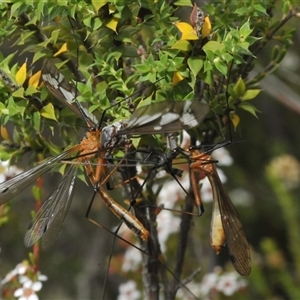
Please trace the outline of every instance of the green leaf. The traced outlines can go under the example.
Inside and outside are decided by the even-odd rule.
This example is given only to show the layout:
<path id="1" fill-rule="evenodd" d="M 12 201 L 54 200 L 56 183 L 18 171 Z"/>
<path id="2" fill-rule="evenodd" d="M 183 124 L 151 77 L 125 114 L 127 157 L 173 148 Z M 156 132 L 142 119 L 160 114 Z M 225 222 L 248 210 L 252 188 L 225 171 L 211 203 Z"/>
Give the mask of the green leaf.
<path id="1" fill-rule="evenodd" d="M 8 115 L 9 113 L 9 111 L 3 103 L 0 103 L 0 115 Z"/>
<path id="2" fill-rule="evenodd" d="M 56 29 L 58 30 L 53 30 L 51 33 L 51 39 L 55 45 L 59 36 L 60 30 L 61 29 Z"/>
<path id="3" fill-rule="evenodd" d="M 26 90 L 25 92 L 25 96 L 29 96 L 34 94 L 37 93 L 37 89 L 33 86 L 29 86 Z"/>
<path id="4" fill-rule="evenodd" d="M 51 119 L 57 121 L 55 114 L 54 108 L 52 104 L 50 103 L 49 103 L 41 109 L 41 116 L 45 117 L 43 118 Z"/>
<path id="5" fill-rule="evenodd" d="M 26 23 L 26 26 L 31 25 L 36 25 L 37 21 L 38 21 L 37 16 L 33 16 L 33 17 L 30 21 Z"/>
<path id="6" fill-rule="evenodd" d="M 259 110 L 258 110 L 252 105 L 247 102 L 243 102 L 239 105 L 239 109 L 240 108 L 246 111 L 247 111 L 251 114 L 257 118 L 257 116 L 256 112 L 259 112 Z"/>
<path id="7" fill-rule="evenodd" d="M 33 124 L 33 128 L 34 126 L 35 131 L 39 133 L 40 131 L 41 120 L 41 116 L 39 112 L 34 112 L 32 118 Z"/>
<path id="8" fill-rule="evenodd" d="M 18 51 L 16 51 L 10 54 L 6 57 L 5 58 L 1 63 L 1 66 L 9 65 Z"/>
<path id="9" fill-rule="evenodd" d="M 234 14 L 236 14 L 240 16 L 248 15 L 249 9 L 249 8 L 245 6 L 240 8 L 239 8 L 234 11 Z"/>
<path id="10" fill-rule="evenodd" d="M 242 78 L 240 77 L 235 85 L 234 84 L 233 90 L 235 98 L 237 99 L 241 98 L 244 94 L 246 90 L 246 86 Z"/>
<path id="11" fill-rule="evenodd" d="M 249 90 L 245 91 L 245 92 L 241 98 L 242 101 L 251 100 L 257 97 L 257 95 L 262 91 L 259 89 L 251 89 L 253 90 Z"/>
<path id="12" fill-rule="evenodd" d="M 24 88 L 22 87 L 20 88 L 16 91 L 13 93 L 12 92 L 12 96 L 19 98 L 24 98 Z"/>
<path id="13" fill-rule="evenodd" d="M 29 31 L 21 33 L 21 36 L 20 37 L 22 42 L 25 43 L 27 39 L 35 34 L 35 32 L 33 31 Z"/>
<path id="14" fill-rule="evenodd" d="M 34 54 L 32 63 L 33 63 L 37 61 L 41 58 L 46 56 L 46 50 L 43 50 L 39 51 L 34 53 L 36 54 Z"/>
<path id="15" fill-rule="evenodd" d="M 16 13 L 14 12 L 17 12 L 22 4 L 22 2 L 17 2 L 15 3 L 11 6 L 10 13 L 12 16 Z"/>
<path id="16" fill-rule="evenodd" d="M 214 52 L 218 51 L 222 51 L 224 49 L 224 45 L 216 41 L 210 41 L 206 43 L 203 47 L 203 49 L 205 52 L 209 50 L 210 51 Z"/>
<path id="17" fill-rule="evenodd" d="M 51 142 L 49 142 L 45 140 L 44 142 L 45 144 L 49 149 L 51 155 L 54 156 L 55 156 L 61 153 L 62 151 L 62 149 Z"/>
<path id="18" fill-rule="evenodd" d="M 187 0 L 179 0 L 175 1 L 174 5 L 179 6 L 184 6 L 191 7 L 192 5 L 191 6 L 191 1 Z"/>
<path id="19" fill-rule="evenodd" d="M 253 8 L 257 11 L 262 13 L 266 15 L 267 15 L 266 10 L 266 8 L 261 5 L 257 3 L 258 4 L 253 4 Z"/>
<path id="20" fill-rule="evenodd" d="M 213 66 L 211 62 L 209 61 L 205 61 L 204 64 L 204 71 L 205 73 L 209 71 L 213 70 Z"/>
<path id="21" fill-rule="evenodd" d="M 172 49 L 177 49 L 183 51 L 191 51 L 192 49 L 192 45 L 186 40 L 178 40 L 180 41 L 176 41 L 171 48 Z"/>
<path id="22" fill-rule="evenodd" d="M 250 27 L 250 24 L 248 20 L 247 22 L 243 24 L 241 28 L 240 27 L 239 32 L 241 40 L 245 40 L 252 32 L 253 31 Z"/>
<path id="23" fill-rule="evenodd" d="M 105 0 L 93 0 L 91 1 L 93 5 L 93 6 L 97 12 L 102 6 L 103 6 L 107 3 L 109 2 Z"/>
<path id="24" fill-rule="evenodd" d="M 225 76 L 227 76 L 228 70 L 227 66 L 224 62 L 220 61 L 216 61 L 215 64 L 215 66 L 221 73 L 222 74 Z"/>
<path id="25" fill-rule="evenodd" d="M 203 66 L 203 60 L 198 57 L 190 57 L 187 62 L 189 67 L 191 70 L 195 78 L 196 76 L 197 78 L 197 76 L 199 72 Z"/>
<path id="26" fill-rule="evenodd" d="M 4 29 L 4 28 L 0 28 L 0 36 L 2 36 L 6 35 L 7 37 L 8 33 L 9 32 Z"/>
<path id="27" fill-rule="evenodd" d="M 146 73 L 150 72 L 150 67 L 148 65 L 144 64 L 138 64 L 140 65 L 135 65 L 136 70 L 143 74 Z"/>

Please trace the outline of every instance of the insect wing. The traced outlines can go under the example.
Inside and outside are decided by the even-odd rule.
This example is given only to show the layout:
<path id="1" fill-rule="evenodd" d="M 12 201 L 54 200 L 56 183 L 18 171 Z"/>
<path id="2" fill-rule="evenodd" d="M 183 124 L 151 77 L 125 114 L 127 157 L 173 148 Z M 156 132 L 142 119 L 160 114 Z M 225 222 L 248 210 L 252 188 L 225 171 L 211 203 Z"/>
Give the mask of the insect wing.
<path id="1" fill-rule="evenodd" d="M 63 159 L 67 158 L 71 153 L 76 151 L 77 147 L 76 146 L 66 151 L 65 151 L 59 155 L 53 158 L 47 160 L 33 168 L 27 171 L 21 173 L 17 175 L 11 179 L 0 184 L 0 205 L 4 204 L 17 194 L 21 192 L 25 188 L 40 176 L 52 168 L 54 164 L 58 162 Z"/>
<path id="2" fill-rule="evenodd" d="M 42 243 L 43 249 L 48 248 L 54 241 L 59 233 L 67 214 L 71 203 L 74 191 L 74 186 L 77 173 L 77 165 L 72 165 L 68 170 L 61 181 L 55 189 L 43 204 L 41 208 L 30 223 L 24 239 L 25 246 L 29 247 L 35 244 L 42 236 Z"/>
<path id="3" fill-rule="evenodd" d="M 70 108 L 78 117 L 86 119 L 90 127 L 95 127 L 96 121 L 95 116 L 89 113 L 84 107 L 78 108 L 79 102 L 75 103 L 74 101 L 76 98 L 76 90 L 66 79 L 59 71 L 53 63 L 49 60 L 45 60 L 42 71 L 42 77 L 46 87 L 53 94 L 55 98 L 62 102 L 62 104 Z"/>
<path id="4" fill-rule="evenodd" d="M 240 221 L 237 213 L 227 193 L 224 188 L 220 179 L 217 173 L 215 166 L 213 166 L 214 170 L 208 177 L 213 188 L 216 192 L 214 201 L 218 201 L 222 222 L 230 257 L 234 267 L 239 274 L 246 276 L 250 274 L 251 270 L 251 259 L 249 246 L 243 230 L 242 225 Z"/>
<path id="5" fill-rule="evenodd" d="M 187 130 L 200 124 L 210 110 L 207 104 L 196 101 L 179 101 L 167 100 L 165 101 L 159 102 L 143 106 L 137 109 L 132 115 L 128 122 L 126 128 L 119 131 L 118 134 L 155 134 L 155 132 L 164 133 L 171 133 L 179 131 L 183 129 Z"/>

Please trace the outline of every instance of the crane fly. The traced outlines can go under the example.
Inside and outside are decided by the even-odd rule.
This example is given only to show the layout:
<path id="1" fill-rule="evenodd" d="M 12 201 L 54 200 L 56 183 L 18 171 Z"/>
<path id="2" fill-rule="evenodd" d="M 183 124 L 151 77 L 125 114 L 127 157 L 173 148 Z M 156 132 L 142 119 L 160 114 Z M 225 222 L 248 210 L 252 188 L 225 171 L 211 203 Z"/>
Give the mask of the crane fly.
<path id="1" fill-rule="evenodd" d="M 42 71 L 42 77 L 45 85 L 52 94 L 66 106 L 70 108 L 76 115 L 85 120 L 89 128 L 81 142 L 53 158 L 48 159 L 37 166 L 16 176 L 0 185 L 0 205 L 5 203 L 19 193 L 40 176 L 49 171 L 58 163 L 78 153 L 77 162 L 83 163 L 89 180 L 110 210 L 118 217 L 123 220 L 130 229 L 139 234 L 142 239 L 147 240 L 149 233 L 137 218 L 114 201 L 102 186 L 100 179 L 106 178 L 103 182 L 107 182 L 107 152 L 123 147 L 127 143 L 131 143 L 127 136 L 136 135 L 176 132 L 182 129 L 187 129 L 197 126 L 205 117 L 209 109 L 207 104 L 194 101 L 179 101 L 169 100 L 140 107 L 134 112 L 129 120 L 120 121 L 104 127 L 96 126 L 95 117 L 80 105 L 76 100 L 76 91 L 50 60 L 45 60 Z M 43 248 L 47 248 L 54 242 L 67 215 L 73 196 L 78 164 L 69 167 L 61 181 L 46 200 L 39 211 L 30 223 L 25 236 L 25 246 L 31 246 L 43 236 L 42 242 Z M 94 170 L 89 164 L 98 157 L 97 166 Z"/>
<path id="2" fill-rule="evenodd" d="M 200 193 L 197 182 L 196 174 L 201 173 L 208 177 L 210 183 L 212 188 L 213 200 L 214 201 L 211 225 L 211 246 L 218 255 L 222 248 L 227 245 L 229 252 L 230 258 L 234 267 L 239 274 L 246 276 L 250 274 L 251 270 L 251 259 L 249 246 L 236 210 L 222 184 L 211 156 L 205 153 L 202 153 L 195 149 L 190 149 L 186 151 L 190 154 L 191 181 L 195 197 L 195 204 L 200 207 L 202 202 L 201 200 Z"/>

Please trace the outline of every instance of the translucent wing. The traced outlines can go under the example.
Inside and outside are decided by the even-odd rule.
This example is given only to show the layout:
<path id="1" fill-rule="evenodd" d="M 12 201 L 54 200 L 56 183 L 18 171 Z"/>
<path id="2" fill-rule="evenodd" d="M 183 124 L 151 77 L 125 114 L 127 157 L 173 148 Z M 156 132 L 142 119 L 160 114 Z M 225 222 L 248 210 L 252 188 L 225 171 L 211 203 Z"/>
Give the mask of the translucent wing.
<path id="1" fill-rule="evenodd" d="M 78 147 L 76 146 L 64 152 L 53 158 L 47 160 L 33 168 L 27 171 L 21 173 L 17 175 L 13 178 L 0 184 L 0 205 L 4 204 L 17 194 L 21 192 L 25 188 L 32 182 L 40 176 L 52 168 L 54 164 L 58 162 L 63 159 L 67 158 L 73 152 L 77 151 Z"/>
<path id="2" fill-rule="evenodd" d="M 45 60 L 42 71 L 42 77 L 46 87 L 58 100 L 62 102 L 62 104 L 70 108 L 78 117 L 83 118 L 88 122 L 89 127 L 95 127 L 96 121 L 96 117 L 89 113 L 88 110 L 81 106 L 78 108 L 79 103 L 75 103 L 74 101 L 76 98 L 76 90 L 64 77 L 50 60 Z"/>
<path id="3" fill-rule="evenodd" d="M 218 201 L 221 217 L 223 228 L 225 233 L 225 237 L 231 260 L 233 265 L 238 273 L 244 276 L 249 275 L 251 271 L 251 259 L 249 246 L 243 230 L 242 225 L 240 221 L 237 213 L 227 193 L 224 188 L 215 168 L 214 164 L 212 163 L 213 171 L 207 175 L 210 181 L 213 191 L 214 201 Z"/>
<path id="4" fill-rule="evenodd" d="M 196 101 L 179 101 L 168 100 L 164 101 L 142 106 L 136 110 L 128 121 L 126 128 L 122 129 L 118 132 L 119 135 L 146 134 L 155 134 L 156 132 L 163 133 L 172 133 L 184 129 L 186 130 L 195 127 L 200 124 L 207 114 L 209 110 L 209 108 L 207 104 Z"/>
<path id="5" fill-rule="evenodd" d="M 68 212 L 72 199 L 74 191 L 74 186 L 77 173 L 77 169 L 78 165 L 72 165 L 68 170 L 61 181 L 51 194 L 43 204 L 41 208 L 30 223 L 24 239 L 25 246 L 29 247 L 36 243 L 42 236 L 42 245 L 44 249 L 48 248 L 54 241 L 59 233 Z"/>

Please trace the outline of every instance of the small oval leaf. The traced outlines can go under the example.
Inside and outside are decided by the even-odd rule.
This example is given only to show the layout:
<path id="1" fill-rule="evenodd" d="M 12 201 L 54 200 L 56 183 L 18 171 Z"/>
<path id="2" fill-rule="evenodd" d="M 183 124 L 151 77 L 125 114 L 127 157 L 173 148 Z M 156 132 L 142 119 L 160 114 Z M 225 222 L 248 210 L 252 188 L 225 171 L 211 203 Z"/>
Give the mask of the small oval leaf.
<path id="1" fill-rule="evenodd" d="M 193 27 L 189 24 L 185 22 L 176 22 L 175 25 L 178 28 L 182 35 L 181 36 L 180 40 L 197 40 L 199 39 Z"/>
<path id="2" fill-rule="evenodd" d="M 203 60 L 198 57 L 190 57 L 187 62 L 189 67 L 192 72 L 195 78 L 197 76 L 199 72 L 202 68 L 204 63 Z"/>
<path id="3" fill-rule="evenodd" d="M 31 86 L 32 86 L 36 88 L 38 87 L 41 75 L 41 70 L 37 72 L 32 76 L 31 76 L 28 82 L 28 85 Z"/>
<path id="4" fill-rule="evenodd" d="M 16 81 L 19 85 L 23 85 L 23 83 L 24 83 L 26 79 L 27 69 L 27 62 L 25 62 L 21 67 L 16 74 Z"/>
<path id="5" fill-rule="evenodd" d="M 174 71 L 173 77 L 173 81 L 172 79 L 173 85 L 175 85 L 184 79 L 184 77 L 179 73 L 181 72 L 176 71 L 175 73 Z"/>
<path id="6" fill-rule="evenodd" d="M 234 129 L 235 131 L 237 127 L 240 122 L 240 120 L 239 116 L 235 113 L 230 113 L 230 119 L 234 127 Z"/>
<path id="7" fill-rule="evenodd" d="M 262 91 L 259 89 L 251 89 L 253 90 L 249 90 L 245 91 L 245 92 L 241 98 L 242 101 L 249 100 L 251 100 L 257 97 L 257 95 Z"/>
<path id="8" fill-rule="evenodd" d="M 240 77 L 237 82 L 233 88 L 233 91 L 237 99 L 241 98 L 244 94 L 246 90 L 246 86 L 242 78 Z"/>
<path id="9" fill-rule="evenodd" d="M 211 25 L 209 17 L 207 17 L 209 16 L 205 17 L 205 19 L 202 29 L 201 34 L 202 38 L 204 38 L 208 36 L 209 34 L 210 36 L 212 26 Z"/>
<path id="10" fill-rule="evenodd" d="M 67 51 L 68 51 L 67 44 L 68 43 L 64 43 L 61 47 L 54 55 L 54 57 L 55 57 L 61 54 L 62 53 L 63 53 Z"/>
<path id="11" fill-rule="evenodd" d="M 106 24 L 106 28 L 107 27 L 117 33 L 116 29 L 119 21 L 119 19 L 115 17 L 111 18 Z"/>
<path id="12" fill-rule="evenodd" d="M 176 41 L 171 48 L 173 49 L 177 49 L 183 51 L 190 51 L 192 50 L 192 46 L 191 45 L 188 41 L 184 40 L 178 40 L 180 41 Z"/>
<path id="13" fill-rule="evenodd" d="M 54 107 L 51 103 L 49 103 L 41 109 L 41 114 L 44 118 L 51 119 L 57 121 L 55 114 Z"/>

